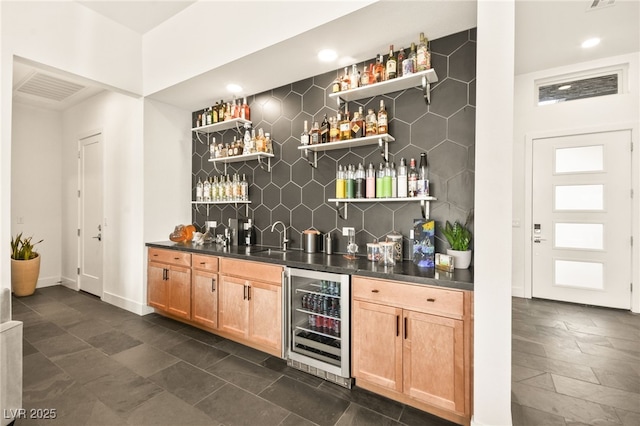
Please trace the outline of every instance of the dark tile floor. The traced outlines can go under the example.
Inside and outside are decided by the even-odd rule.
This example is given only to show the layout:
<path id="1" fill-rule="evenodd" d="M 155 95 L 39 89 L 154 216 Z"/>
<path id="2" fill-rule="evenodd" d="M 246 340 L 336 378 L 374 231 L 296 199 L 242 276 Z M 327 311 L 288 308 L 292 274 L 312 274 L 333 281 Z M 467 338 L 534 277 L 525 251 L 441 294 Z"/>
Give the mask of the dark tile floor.
<path id="1" fill-rule="evenodd" d="M 155 314 L 141 317 L 105 303 L 94 297 L 59 286 L 37 289 L 33 296 L 13 299 L 13 318 L 24 322 L 23 406 L 27 409 L 56 409 L 56 420 L 36 419 L 17 420 L 16 425 L 236 425 L 390 425 L 451 426 L 449 422 L 358 388 L 348 390 L 286 366 L 282 360 Z"/>
<path id="2" fill-rule="evenodd" d="M 618 310 L 590 307 L 551 301 L 514 298 L 512 313 L 512 407 L 513 425 L 611 425 L 640 426 L 640 315 Z"/>

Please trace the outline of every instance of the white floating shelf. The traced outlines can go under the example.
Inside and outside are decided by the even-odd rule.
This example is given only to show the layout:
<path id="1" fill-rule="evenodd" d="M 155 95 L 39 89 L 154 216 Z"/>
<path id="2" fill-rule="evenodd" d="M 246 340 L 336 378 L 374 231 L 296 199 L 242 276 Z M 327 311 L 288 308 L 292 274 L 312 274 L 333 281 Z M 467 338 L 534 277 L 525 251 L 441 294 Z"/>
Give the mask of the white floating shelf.
<path id="1" fill-rule="evenodd" d="M 208 125 L 192 128 L 191 130 L 195 132 L 202 133 L 211 133 L 220 132 L 228 129 L 237 128 L 241 128 L 247 126 L 251 126 L 253 122 L 240 118 L 228 120 Z"/>
<path id="2" fill-rule="evenodd" d="M 306 150 L 315 152 L 349 148 L 354 147 L 373 145 L 378 145 L 381 141 L 384 143 L 395 141 L 395 138 L 388 134 L 381 134 L 365 137 L 357 138 L 341 141 L 331 142 L 309 145 L 302 145 L 298 146 L 298 150 Z"/>
<path id="3" fill-rule="evenodd" d="M 217 163 L 218 162 L 226 164 L 231 163 L 247 161 L 255 160 L 259 160 L 262 158 L 267 158 L 269 159 L 274 157 L 274 154 L 262 152 L 255 152 L 257 153 L 246 154 L 208 159 L 209 162 Z"/>
<path id="4" fill-rule="evenodd" d="M 423 86 L 423 77 L 426 79 L 424 85 L 429 85 L 438 81 L 438 78 L 434 69 L 431 69 L 393 79 L 384 81 L 361 87 L 329 94 L 329 98 L 338 98 L 344 101 L 352 101 L 372 97 L 383 94 L 395 92 L 407 89 L 413 87 Z"/>

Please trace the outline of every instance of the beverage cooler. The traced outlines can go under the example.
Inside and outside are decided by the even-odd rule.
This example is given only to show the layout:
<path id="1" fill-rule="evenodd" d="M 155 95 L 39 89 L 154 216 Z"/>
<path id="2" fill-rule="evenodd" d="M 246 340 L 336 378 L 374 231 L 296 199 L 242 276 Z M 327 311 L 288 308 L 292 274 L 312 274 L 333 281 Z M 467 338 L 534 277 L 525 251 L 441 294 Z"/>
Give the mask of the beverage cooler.
<path id="1" fill-rule="evenodd" d="M 351 389 L 350 365 L 350 275 L 287 268 L 288 284 L 287 338 L 288 344 L 286 357 L 288 365 Z"/>

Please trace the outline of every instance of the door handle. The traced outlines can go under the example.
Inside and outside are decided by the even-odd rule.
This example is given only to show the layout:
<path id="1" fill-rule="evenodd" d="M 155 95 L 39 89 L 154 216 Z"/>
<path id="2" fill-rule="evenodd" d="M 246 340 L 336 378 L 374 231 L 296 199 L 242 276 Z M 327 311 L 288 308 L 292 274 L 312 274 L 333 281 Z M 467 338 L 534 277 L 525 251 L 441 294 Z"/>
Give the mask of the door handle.
<path id="1" fill-rule="evenodd" d="M 536 243 L 540 243 L 542 241 L 547 241 L 546 239 L 535 236 L 533 238 L 533 242 Z"/>
<path id="2" fill-rule="evenodd" d="M 211 281 L 211 291 L 214 292 L 215 290 L 215 280 L 216 282 L 215 278 L 212 278 Z"/>
<path id="3" fill-rule="evenodd" d="M 98 241 L 101 241 L 101 234 L 100 232 L 97 236 L 91 237 L 94 239 L 98 239 Z"/>

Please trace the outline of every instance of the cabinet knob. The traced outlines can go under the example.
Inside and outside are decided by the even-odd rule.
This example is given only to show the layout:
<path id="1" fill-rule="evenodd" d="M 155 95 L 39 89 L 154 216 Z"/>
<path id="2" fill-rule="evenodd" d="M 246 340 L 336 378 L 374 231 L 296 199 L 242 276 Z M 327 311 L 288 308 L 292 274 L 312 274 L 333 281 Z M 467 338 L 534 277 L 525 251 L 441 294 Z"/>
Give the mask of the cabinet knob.
<path id="1" fill-rule="evenodd" d="M 200 262 L 201 265 L 206 265 L 206 262 Z"/>
<path id="2" fill-rule="evenodd" d="M 379 293 L 379 290 L 375 289 L 371 290 L 372 293 Z"/>
<path id="3" fill-rule="evenodd" d="M 435 302 L 435 298 L 427 298 L 427 302 Z"/>

